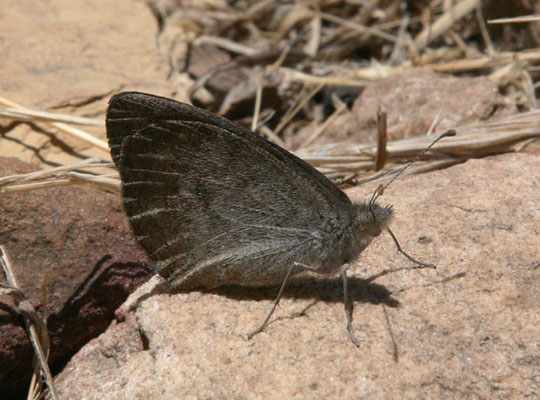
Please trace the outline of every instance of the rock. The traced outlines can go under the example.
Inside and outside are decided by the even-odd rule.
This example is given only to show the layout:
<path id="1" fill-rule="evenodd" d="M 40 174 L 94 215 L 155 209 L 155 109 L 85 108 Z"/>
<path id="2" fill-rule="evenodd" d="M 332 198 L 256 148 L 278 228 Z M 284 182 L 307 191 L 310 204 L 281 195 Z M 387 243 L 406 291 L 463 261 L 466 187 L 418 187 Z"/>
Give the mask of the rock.
<path id="1" fill-rule="evenodd" d="M 97 0 L 92 2 L 64 0 L 50 0 L 31 4 L 15 0 L 3 0 L 0 21 L 2 33 L 0 80 L 2 84 L 2 97 L 28 108 L 63 113 L 74 116 L 85 116 L 97 118 L 104 115 L 106 104 L 111 94 L 123 90 L 133 89 L 165 95 L 171 95 L 173 90 L 166 82 L 169 67 L 156 46 L 158 27 L 150 8 L 143 2 L 128 0 L 109 1 Z M 20 123 L 3 130 L 0 140 L 0 156 L 14 156 L 37 165 L 49 166 L 53 163 L 64 164 L 80 160 L 80 155 L 108 158 L 108 152 L 94 147 L 85 142 L 62 133 L 44 124 L 39 125 L 41 129 Z M 84 130 L 104 139 L 105 135 L 104 128 L 84 127 Z"/>
<path id="2" fill-rule="evenodd" d="M 324 132 L 310 147 L 315 147 L 324 143 L 368 143 L 376 140 L 378 108 L 387 113 L 388 140 L 392 140 L 426 134 L 440 112 L 440 123 L 435 128 L 440 131 L 458 126 L 489 119 L 493 117 L 517 113 L 517 108 L 499 94 L 495 85 L 486 77 L 460 78 L 436 73 L 429 69 L 412 68 L 405 70 L 401 73 L 367 85 L 361 95 L 357 97 L 351 110 L 345 112 L 326 128 Z M 304 128 L 294 140 L 300 148 L 309 135 L 313 128 Z"/>
<path id="3" fill-rule="evenodd" d="M 145 265 L 146 255 L 136 244 L 121 205 L 120 196 L 81 186 L 66 187 L 0 195 L 0 244 L 5 246 L 11 259 L 15 273 L 23 291 L 34 307 L 47 316 L 51 346 L 50 365 L 57 373 L 81 346 L 104 331 L 109 325 L 116 309 L 136 287 L 148 279 L 149 273 Z M 27 393 L 32 366 L 33 351 L 26 333 L 19 321 L 0 309 L 0 386 L 2 390 L 1 398 L 12 399 Z M 0 158 L 0 176 L 29 172 L 35 169 L 30 165 L 13 158 Z"/>
<path id="4" fill-rule="evenodd" d="M 510 154 L 468 161 L 459 166 L 418 176 L 400 178 L 384 192 L 380 203 L 393 203 L 396 216 L 392 227 L 403 248 L 422 260 L 437 263 L 437 270 L 400 270 L 372 280 L 380 271 L 411 264 L 398 254 L 388 234 L 376 239 L 352 268 L 350 290 L 355 303 L 353 326 L 361 345 L 358 349 L 350 342 L 345 326 L 340 278 L 299 278 L 287 289 L 281 305 L 265 330 L 248 341 L 245 334 L 258 326 L 270 308 L 278 288 L 227 288 L 210 292 L 143 295 L 134 311 L 123 309 L 124 320 L 113 323 L 106 332 L 86 345 L 56 378 L 60 398 L 114 399 L 274 398 L 347 399 L 370 398 L 492 398 L 521 399 L 538 394 L 540 303 L 540 215 L 538 211 L 540 187 L 540 154 Z M 349 196 L 369 200 L 375 184 L 351 190 Z M 140 287 L 137 296 L 151 289 Z"/>

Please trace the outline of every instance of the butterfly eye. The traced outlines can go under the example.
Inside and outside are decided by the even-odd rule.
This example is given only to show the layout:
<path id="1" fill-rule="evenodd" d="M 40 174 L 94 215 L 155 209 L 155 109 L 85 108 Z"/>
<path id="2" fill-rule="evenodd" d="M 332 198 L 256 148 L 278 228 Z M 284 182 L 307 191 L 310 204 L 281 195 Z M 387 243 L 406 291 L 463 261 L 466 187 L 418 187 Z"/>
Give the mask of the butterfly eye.
<path id="1" fill-rule="evenodd" d="M 338 224 L 336 220 L 335 219 L 332 219 L 328 220 L 323 223 L 323 231 L 328 234 L 332 233 L 337 225 Z"/>

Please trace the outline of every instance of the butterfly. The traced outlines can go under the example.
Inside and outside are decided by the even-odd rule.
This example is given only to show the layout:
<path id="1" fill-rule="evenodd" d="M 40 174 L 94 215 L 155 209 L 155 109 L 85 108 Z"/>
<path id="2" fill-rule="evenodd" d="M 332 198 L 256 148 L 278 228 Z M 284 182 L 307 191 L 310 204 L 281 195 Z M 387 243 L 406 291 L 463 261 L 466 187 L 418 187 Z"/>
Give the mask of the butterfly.
<path id="1" fill-rule="evenodd" d="M 392 218 L 392 207 L 377 205 L 375 194 L 369 202 L 353 203 L 344 192 L 317 170 L 288 151 L 229 120 L 193 106 L 162 97 L 136 92 L 124 92 L 111 97 L 106 116 L 107 134 L 112 158 L 119 172 L 122 183 L 123 204 L 137 240 L 154 262 L 153 268 L 176 289 L 210 288 L 223 285 L 264 286 L 282 283 L 282 287 L 272 310 L 264 322 L 253 334 L 261 331 L 275 308 L 289 277 L 306 270 L 330 276 L 341 272 L 344 281 L 345 309 L 349 310 L 346 273 L 348 266 L 388 225 Z M 355 342 L 349 311 L 346 315 L 351 339 Z"/>

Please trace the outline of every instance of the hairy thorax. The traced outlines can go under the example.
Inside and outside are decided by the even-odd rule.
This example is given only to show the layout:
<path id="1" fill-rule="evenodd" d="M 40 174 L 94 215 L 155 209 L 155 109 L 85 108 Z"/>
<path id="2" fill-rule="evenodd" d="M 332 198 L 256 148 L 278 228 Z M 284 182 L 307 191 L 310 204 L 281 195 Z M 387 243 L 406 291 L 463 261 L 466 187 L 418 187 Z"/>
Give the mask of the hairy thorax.
<path id="1" fill-rule="evenodd" d="M 332 233 L 332 239 L 336 244 L 334 248 L 329 248 L 325 246 L 321 246 L 322 251 L 319 255 L 317 262 L 323 269 L 321 272 L 329 275 L 337 273 L 343 264 L 349 263 L 357 259 L 360 254 L 370 243 L 377 236 L 388 226 L 392 218 L 392 211 L 391 206 L 382 207 L 376 204 L 370 204 L 363 203 L 354 205 L 354 209 L 355 215 L 350 225 L 341 230 Z"/>

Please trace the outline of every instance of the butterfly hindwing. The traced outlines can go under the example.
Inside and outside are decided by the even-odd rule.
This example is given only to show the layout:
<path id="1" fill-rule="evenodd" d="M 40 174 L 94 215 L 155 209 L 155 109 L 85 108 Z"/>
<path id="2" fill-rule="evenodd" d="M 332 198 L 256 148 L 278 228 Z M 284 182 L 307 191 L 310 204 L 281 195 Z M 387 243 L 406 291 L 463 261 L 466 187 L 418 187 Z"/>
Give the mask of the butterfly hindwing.
<path id="1" fill-rule="evenodd" d="M 325 177 L 302 160 L 251 132 L 223 118 L 179 102 L 142 93 L 128 92 L 112 97 L 107 114 L 107 131 L 112 156 L 122 177 L 124 204 L 137 239 L 155 261 L 157 271 L 177 287 L 218 286 L 220 282 L 253 285 L 279 282 L 293 261 L 314 263 L 312 247 L 329 235 L 340 235 L 339 228 L 345 226 L 352 217 L 352 206 L 346 195 Z"/>

